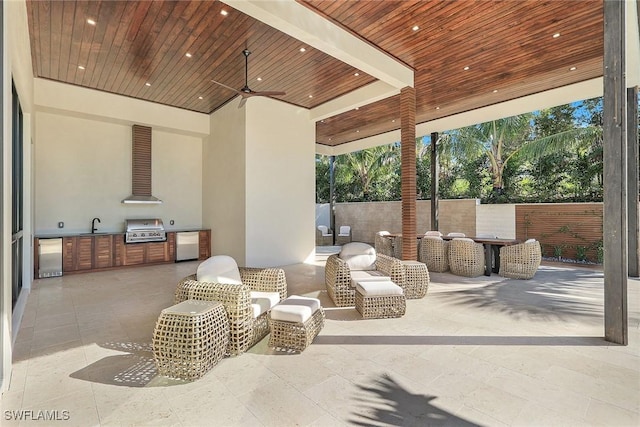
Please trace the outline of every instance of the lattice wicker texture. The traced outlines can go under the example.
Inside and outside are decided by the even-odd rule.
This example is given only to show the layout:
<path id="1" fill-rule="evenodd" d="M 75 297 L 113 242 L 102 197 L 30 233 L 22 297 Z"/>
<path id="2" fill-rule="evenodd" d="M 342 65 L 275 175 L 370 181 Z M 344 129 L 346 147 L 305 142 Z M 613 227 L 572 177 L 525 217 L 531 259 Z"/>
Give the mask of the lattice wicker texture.
<path id="1" fill-rule="evenodd" d="M 434 272 L 445 272 L 449 270 L 448 249 L 448 242 L 438 237 L 432 237 L 426 236 L 421 239 L 419 247 L 419 260 L 427 265 L 428 270 Z"/>
<path id="2" fill-rule="evenodd" d="M 269 347 L 290 352 L 301 352 L 309 346 L 323 327 L 325 316 L 323 308 L 320 306 L 306 322 L 302 323 L 282 321 L 269 318 L 269 323 L 271 331 L 269 342 Z"/>
<path id="3" fill-rule="evenodd" d="M 499 274 L 504 277 L 520 279 L 531 279 L 535 274 L 541 262 L 541 250 L 539 241 L 525 243 L 509 246 L 504 246 L 500 248 L 500 267 Z"/>
<path id="4" fill-rule="evenodd" d="M 452 274 L 469 277 L 476 277 L 484 274 L 485 268 L 485 264 L 484 249 L 482 244 L 476 243 L 471 240 L 456 238 L 449 242 L 449 249 L 448 253 L 450 270 Z"/>
<path id="5" fill-rule="evenodd" d="M 355 303 L 355 283 L 352 283 L 349 266 L 336 254 L 328 257 L 325 267 L 325 283 L 329 296 L 337 307 L 352 307 Z M 390 280 L 404 289 L 406 285 L 406 274 L 405 269 L 400 260 L 377 252 L 375 264 L 377 270 L 390 277 Z"/>
<path id="6" fill-rule="evenodd" d="M 393 256 L 393 239 L 395 238 L 390 237 L 386 237 L 377 233 L 376 232 L 375 239 L 375 243 L 374 241 L 375 249 L 377 254 L 383 254 L 389 256 Z"/>
<path id="7" fill-rule="evenodd" d="M 354 298 L 355 290 L 351 285 L 351 281 L 350 270 L 347 264 L 335 254 L 328 257 L 325 268 L 325 283 L 328 294 L 336 306 L 341 307 L 346 307 L 353 306 L 355 302 Z"/>
<path id="8" fill-rule="evenodd" d="M 316 228 L 316 245 L 319 246 L 329 246 L 333 245 L 333 236 L 332 234 L 325 236 L 324 236 L 320 230 Z M 329 232 L 332 233 L 331 229 Z"/>
<path id="9" fill-rule="evenodd" d="M 197 314 L 185 313 L 171 313 L 163 310 L 158 318 L 153 335 L 153 349 L 156 366 L 160 375 L 187 380 L 194 380 L 201 377 L 220 361 L 225 354 L 229 340 L 229 324 L 224 308 L 222 304 L 199 301 L 191 301 L 195 304 L 205 304 L 211 307 L 205 311 Z"/>
<path id="10" fill-rule="evenodd" d="M 355 308 L 365 319 L 380 318 L 394 318 L 401 317 L 405 314 L 406 308 L 406 299 L 404 295 L 365 296 L 356 291 L 355 300 Z"/>
<path id="11" fill-rule="evenodd" d="M 268 325 L 267 312 L 257 318 L 253 317 L 250 294 L 250 290 L 273 292 L 278 292 L 286 297 L 286 279 L 283 284 L 284 273 L 273 272 L 268 267 L 263 275 L 259 274 L 260 269 L 248 268 L 240 268 L 241 277 L 243 281 L 242 285 L 201 282 L 196 280 L 196 275 L 188 276 L 178 283 L 175 294 L 176 303 L 189 299 L 208 301 L 218 301 L 223 304 L 229 320 L 230 336 L 228 348 L 228 355 L 238 355 L 243 353 L 249 348 L 266 336 L 269 330 Z M 257 288 L 252 288 L 244 282 L 245 280 Z"/>
<path id="12" fill-rule="evenodd" d="M 405 271 L 405 279 L 404 286 L 402 286 L 406 299 L 419 299 L 425 297 L 427 293 L 430 280 L 429 274 L 426 264 L 419 262 L 401 262 Z"/>
<path id="13" fill-rule="evenodd" d="M 341 236 L 338 234 L 336 234 L 336 244 L 339 245 L 343 245 L 352 241 L 352 233 L 350 230 L 349 235 L 345 236 Z"/>

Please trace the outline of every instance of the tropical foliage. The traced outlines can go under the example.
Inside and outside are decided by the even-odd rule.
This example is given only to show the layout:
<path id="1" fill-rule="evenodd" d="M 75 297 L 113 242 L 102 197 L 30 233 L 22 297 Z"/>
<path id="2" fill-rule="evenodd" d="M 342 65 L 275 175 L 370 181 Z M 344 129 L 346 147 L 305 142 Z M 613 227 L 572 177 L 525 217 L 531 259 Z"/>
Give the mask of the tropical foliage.
<path id="1" fill-rule="evenodd" d="M 573 104 L 560 106 L 449 131 L 441 134 L 438 142 L 439 170 L 439 194 L 441 198 L 479 198 L 486 202 L 523 202 L 602 201 L 602 99 L 598 98 Z M 335 194 L 337 202 L 354 201 L 400 200 L 400 151 L 397 143 L 351 153 L 335 157 Z M 426 199 L 430 197 L 431 176 L 430 137 L 417 139 L 416 161 L 417 169 L 417 198 Z M 329 160 L 327 156 L 316 156 L 316 198 L 318 202 L 329 202 Z"/>

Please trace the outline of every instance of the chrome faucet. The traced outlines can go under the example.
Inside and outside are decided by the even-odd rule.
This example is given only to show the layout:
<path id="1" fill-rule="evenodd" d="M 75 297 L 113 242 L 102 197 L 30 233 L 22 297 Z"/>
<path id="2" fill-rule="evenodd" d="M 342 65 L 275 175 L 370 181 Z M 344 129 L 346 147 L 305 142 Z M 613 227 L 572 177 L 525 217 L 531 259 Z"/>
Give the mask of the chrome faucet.
<path id="1" fill-rule="evenodd" d="M 94 231 L 97 231 L 97 226 L 96 228 L 95 223 L 96 219 L 98 223 L 101 223 L 101 221 L 98 217 L 92 219 L 92 228 L 91 232 L 92 234 L 96 232 Z"/>

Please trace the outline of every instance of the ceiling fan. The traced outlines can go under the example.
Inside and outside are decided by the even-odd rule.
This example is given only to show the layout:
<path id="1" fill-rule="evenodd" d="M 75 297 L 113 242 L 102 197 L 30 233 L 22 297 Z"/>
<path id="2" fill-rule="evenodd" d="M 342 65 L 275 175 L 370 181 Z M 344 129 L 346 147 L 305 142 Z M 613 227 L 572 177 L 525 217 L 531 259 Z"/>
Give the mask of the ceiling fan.
<path id="1" fill-rule="evenodd" d="M 239 105 L 239 108 L 242 107 L 248 98 L 254 96 L 277 96 L 286 95 L 286 93 L 281 91 L 254 91 L 248 87 L 248 58 L 251 53 L 248 49 L 244 49 L 242 52 L 245 58 L 245 84 L 243 88 L 239 90 L 233 88 L 222 83 L 212 80 L 210 81 L 225 88 L 235 92 L 241 95 L 242 99 Z"/>

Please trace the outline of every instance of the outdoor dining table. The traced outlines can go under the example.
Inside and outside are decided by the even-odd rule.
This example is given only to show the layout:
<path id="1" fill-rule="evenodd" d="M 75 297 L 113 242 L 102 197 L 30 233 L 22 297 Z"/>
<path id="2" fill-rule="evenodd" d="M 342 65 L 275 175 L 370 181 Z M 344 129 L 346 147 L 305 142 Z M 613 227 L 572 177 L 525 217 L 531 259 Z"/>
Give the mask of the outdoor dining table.
<path id="1" fill-rule="evenodd" d="M 500 247 L 514 245 L 522 242 L 516 239 L 493 238 L 485 237 L 467 237 L 484 246 L 485 256 L 485 276 L 490 276 L 492 272 L 498 273 L 500 266 Z M 402 237 L 402 233 L 392 233 L 385 236 L 391 238 Z M 449 236 L 443 235 L 441 238 L 448 241 L 457 238 L 454 236 Z M 420 239 L 424 237 L 424 234 L 417 234 L 415 238 Z"/>

